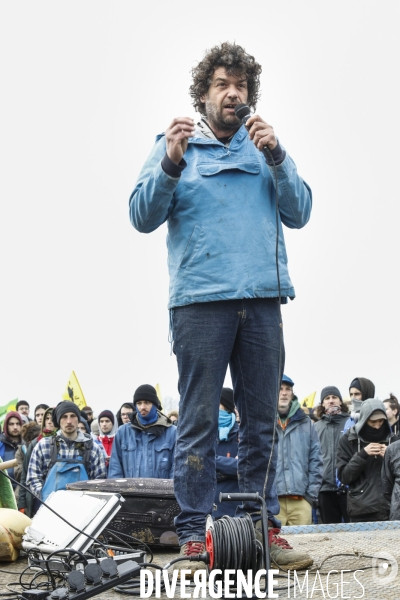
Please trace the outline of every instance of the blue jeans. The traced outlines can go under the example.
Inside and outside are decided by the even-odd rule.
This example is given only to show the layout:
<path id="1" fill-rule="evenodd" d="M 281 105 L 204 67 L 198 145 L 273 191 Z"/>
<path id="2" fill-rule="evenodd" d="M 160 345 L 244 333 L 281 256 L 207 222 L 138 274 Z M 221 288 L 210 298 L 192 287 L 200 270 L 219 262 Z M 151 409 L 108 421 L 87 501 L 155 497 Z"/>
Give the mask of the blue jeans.
<path id="1" fill-rule="evenodd" d="M 172 313 L 173 347 L 178 362 L 180 403 L 174 472 L 174 491 L 182 512 L 174 519 L 180 544 L 190 541 L 204 541 L 206 516 L 211 513 L 216 489 L 216 469 L 215 462 L 220 395 L 229 363 L 234 392 L 234 399 L 241 418 L 239 437 L 238 464 L 238 479 L 240 491 L 244 493 L 259 492 L 266 500 L 269 518 L 278 528 L 280 524 L 274 517 L 280 509 L 275 487 L 273 483 L 276 469 L 276 452 L 271 453 L 279 390 L 284 361 L 283 337 L 279 301 L 275 299 L 245 299 L 201 303 L 174 308 Z M 249 503 L 242 506 L 242 512 L 249 512 L 256 519 L 260 509 Z M 269 460 L 269 473 L 266 481 Z"/>

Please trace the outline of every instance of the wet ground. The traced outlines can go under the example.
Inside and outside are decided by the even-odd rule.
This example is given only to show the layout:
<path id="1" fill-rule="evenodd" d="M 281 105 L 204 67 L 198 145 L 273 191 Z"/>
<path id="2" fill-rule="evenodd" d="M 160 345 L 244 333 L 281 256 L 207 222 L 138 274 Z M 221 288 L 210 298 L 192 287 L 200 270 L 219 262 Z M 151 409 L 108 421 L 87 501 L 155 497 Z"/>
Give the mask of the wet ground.
<path id="1" fill-rule="evenodd" d="M 300 599 L 311 598 L 363 598 L 367 600 L 398 600 L 400 596 L 400 576 L 397 572 L 397 562 L 400 566 L 400 528 L 388 524 L 388 528 L 383 530 L 352 530 L 338 531 L 334 528 L 330 531 L 318 528 L 311 532 L 306 528 L 296 528 L 297 533 L 285 533 L 285 537 L 291 545 L 310 554 L 314 560 L 313 566 L 307 571 L 288 574 L 281 572 L 274 589 L 277 598 L 296 598 Z M 18 583 L 21 572 L 27 567 L 27 558 L 20 558 L 16 563 L 0 563 L 0 595 L 10 590 L 22 590 L 18 585 L 7 589 L 7 584 Z M 178 556 L 178 551 L 154 551 L 154 563 L 162 566 Z M 123 596 L 112 589 L 95 596 L 102 600 L 118 600 Z M 183 598 L 182 591 L 178 585 L 173 596 L 168 597 Z M 185 590 L 188 597 L 194 597 L 195 589 L 190 587 Z M 211 598 L 209 591 L 204 596 L 200 588 L 198 597 Z M 23 580 L 28 582 L 32 574 L 27 574 Z M 213 597 L 223 597 L 221 593 L 216 592 Z M 165 593 L 159 597 L 168 598 Z M 242 598 L 248 597 L 243 593 Z"/>

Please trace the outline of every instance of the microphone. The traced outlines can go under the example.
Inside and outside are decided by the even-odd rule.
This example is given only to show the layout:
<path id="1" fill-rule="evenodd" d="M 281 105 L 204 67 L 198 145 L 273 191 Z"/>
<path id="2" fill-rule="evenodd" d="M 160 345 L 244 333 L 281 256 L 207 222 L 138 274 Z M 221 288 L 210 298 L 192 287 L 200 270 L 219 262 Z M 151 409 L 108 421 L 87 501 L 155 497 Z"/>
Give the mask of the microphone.
<path id="1" fill-rule="evenodd" d="M 245 126 L 247 122 L 251 115 L 250 109 L 249 106 L 243 103 L 239 103 L 241 104 L 236 105 L 234 109 L 235 114 L 242 122 Z"/>
<path id="2" fill-rule="evenodd" d="M 243 103 L 240 103 L 235 106 L 234 110 L 235 114 L 242 122 L 245 127 L 247 122 L 251 116 L 251 112 L 249 106 Z M 271 151 L 268 147 L 269 146 L 265 146 L 261 151 L 265 158 L 268 164 L 275 164 L 275 162 L 272 156 Z"/>

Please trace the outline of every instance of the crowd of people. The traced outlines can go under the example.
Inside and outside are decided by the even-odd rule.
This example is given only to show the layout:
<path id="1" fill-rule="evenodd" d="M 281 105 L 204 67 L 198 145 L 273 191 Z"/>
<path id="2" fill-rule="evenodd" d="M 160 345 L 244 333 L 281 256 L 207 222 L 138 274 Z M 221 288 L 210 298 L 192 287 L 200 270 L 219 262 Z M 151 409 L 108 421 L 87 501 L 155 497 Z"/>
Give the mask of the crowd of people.
<path id="1" fill-rule="evenodd" d="M 354 379 L 349 386 L 350 403 L 344 402 L 340 390 L 334 386 L 327 386 L 321 391 L 320 402 L 313 410 L 302 406 L 294 392 L 294 381 L 283 374 L 278 400 L 276 426 L 276 467 L 275 482 L 280 508 L 277 518 L 283 525 L 307 525 L 313 523 L 329 523 L 378 521 L 398 518 L 400 514 L 400 443 L 399 430 L 400 404 L 393 394 L 383 401 L 375 398 L 375 385 L 368 379 L 360 377 Z M 133 396 L 133 402 L 124 402 L 115 415 L 112 410 L 101 410 L 96 419 L 92 407 L 86 406 L 81 410 L 73 402 L 63 401 L 53 408 L 43 404 L 37 405 L 31 419 L 29 402 L 22 400 L 5 417 L 0 438 L 0 457 L 4 460 L 17 459 L 17 466 L 10 470 L 19 510 L 32 517 L 41 505 L 38 498 L 45 500 L 52 491 L 64 488 L 73 480 L 115 478 L 173 478 L 175 445 L 179 415 L 176 409 L 165 415 L 154 387 L 146 384 L 138 387 Z M 215 442 L 216 462 L 216 479 L 214 519 L 226 514 L 234 517 L 237 506 L 232 502 L 219 503 L 219 492 L 239 492 L 238 477 L 238 435 L 240 418 L 231 388 L 222 388 L 218 422 L 218 438 Z"/>

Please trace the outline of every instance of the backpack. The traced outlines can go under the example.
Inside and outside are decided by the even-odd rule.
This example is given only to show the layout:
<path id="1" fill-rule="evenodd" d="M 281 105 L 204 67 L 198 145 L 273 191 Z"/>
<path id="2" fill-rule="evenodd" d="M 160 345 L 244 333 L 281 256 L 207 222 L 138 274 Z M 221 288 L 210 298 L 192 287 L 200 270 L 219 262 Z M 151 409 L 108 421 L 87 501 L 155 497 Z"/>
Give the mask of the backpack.
<path id="1" fill-rule="evenodd" d="M 41 495 L 44 502 L 53 491 L 66 490 L 67 484 L 89 479 L 88 474 L 90 463 L 90 456 L 93 446 L 93 438 L 88 439 L 84 442 L 78 442 L 76 446 L 80 453 L 80 457 L 66 459 L 58 457 L 59 441 L 56 437 L 51 437 L 51 456 L 48 473 L 42 489 Z"/>

